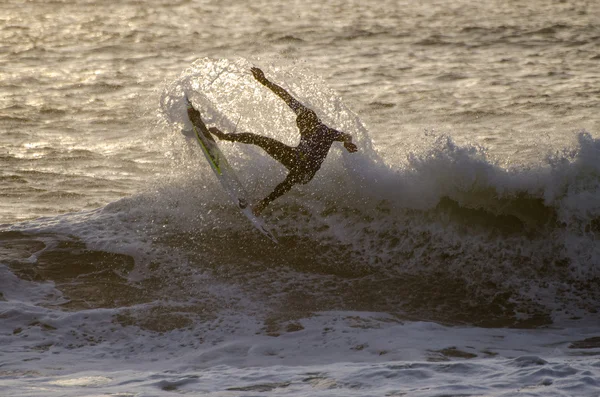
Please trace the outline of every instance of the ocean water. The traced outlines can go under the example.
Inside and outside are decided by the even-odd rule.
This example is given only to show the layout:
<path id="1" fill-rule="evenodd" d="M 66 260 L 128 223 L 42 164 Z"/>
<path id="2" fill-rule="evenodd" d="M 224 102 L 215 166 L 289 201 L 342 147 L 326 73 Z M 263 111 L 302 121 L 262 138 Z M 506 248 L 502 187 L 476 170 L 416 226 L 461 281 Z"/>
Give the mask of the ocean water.
<path id="1" fill-rule="evenodd" d="M 600 396 L 600 4 L 596 1 L 326 1 L 169 1 L 3 0 L 0 19 L 0 396 Z M 229 202 L 197 146 L 180 134 L 187 122 L 181 100 L 186 93 L 210 123 L 228 131 L 252 131 L 293 145 L 299 139 L 291 110 L 253 79 L 248 68 L 259 65 L 269 77 L 316 111 L 328 125 L 352 134 L 360 151 L 351 154 L 335 143 L 318 176 L 272 203 L 263 214 L 280 243 L 265 239 Z M 224 142 L 221 146 L 254 200 L 262 198 L 285 176 L 285 170 L 255 147 Z"/>

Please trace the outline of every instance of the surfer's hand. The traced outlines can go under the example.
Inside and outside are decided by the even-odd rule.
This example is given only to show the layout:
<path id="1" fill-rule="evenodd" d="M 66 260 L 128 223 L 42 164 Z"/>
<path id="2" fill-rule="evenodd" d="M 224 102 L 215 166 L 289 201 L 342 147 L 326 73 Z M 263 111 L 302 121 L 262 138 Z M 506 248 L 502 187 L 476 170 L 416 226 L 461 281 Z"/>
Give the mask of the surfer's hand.
<path id="1" fill-rule="evenodd" d="M 262 70 L 256 67 L 252 67 L 251 70 L 256 80 L 264 84 L 267 80 Z"/>
<path id="2" fill-rule="evenodd" d="M 344 142 L 344 146 L 348 152 L 353 153 L 357 151 L 358 149 L 356 145 L 354 143 L 350 142 Z"/>

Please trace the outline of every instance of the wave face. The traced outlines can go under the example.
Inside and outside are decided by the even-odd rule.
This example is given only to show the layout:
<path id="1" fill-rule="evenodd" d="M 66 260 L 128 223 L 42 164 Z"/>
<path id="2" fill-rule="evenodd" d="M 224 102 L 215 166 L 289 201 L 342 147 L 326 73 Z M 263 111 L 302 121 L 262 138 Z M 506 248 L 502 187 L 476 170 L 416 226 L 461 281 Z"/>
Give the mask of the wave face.
<path id="1" fill-rule="evenodd" d="M 361 151 L 351 155 L 335 145 L 319 173 L 308 185 L 298 186 L 268 207 L 265 217 L 280 239 L 278 246 L 263 238 L 229 202 L 193 141 L 187 147 L 179 131 L 187 126 L 182 99 L 185 92 L 209 122 L 226 131 L 253 131 L 293 144 L 298 138 L 292 113 L 279 99 L 251 78 L 249 61 L 200 59 L 163 90 L 160 109 L 169 143 L 180 148 L 174 159 L 175 172 L 146 192 L 116 201 L 98 210 L 52 217 L 8 226 L 0 235 L 7 265 L 24 280 L 52 281 L 64 296 L 55 299 L 66 308 L 112 308 L 120 322 L 158 330 L 176 329 L 233 310 L 258 316 L 265 322 L 265 332 L 277 332 L 278 324 L 313 313 L 334 310 L 386 312 L 405 318 L 485 326 L 535 327 L 574 318 L 596 319 L 600 287 L 599 247 L 600 219 L 598 140 L 581 131 L 577 147 L 548 156 L 545 165 L 535 168 L 504 168 L 489 159 L 484 148 L 457 144 L 448 136 L 426 133 L 421 148 L 400 160 L 394 153 L 378 154 L 360 120 L 320 80 L 298 67 L 267 66 L 264 73 L 313 109 L 332 127 L 351 133 Z M 260 199 L 284 177 L 284 169 L 256 147 L 226 142 L 221 145 L 253 197 Z"/>
<path id="2" fill-rule="evenodd" d="M 488 157 L 485 148 L 469 145 L 458 145 L 448 136 L 427 132 L 421 150 L 410 153 L 404 161 L 392 153 L 383 158 L 374 148 L 367 131 L 358 118 L 321 81 L 296 67 L 289 69 L 275 66 L 264 70 L 268 77 L 281 84 L 304 103 L 316 110 L 324 121 L 336 128 L 351 133 L 361 150 L 356 154 L 349 154 L 335 147 L 318 177 L 308 185 L 296 188 L 284 198 L 273 204 L 268 217 L 281 236 L 282 246 L 266 248 L 264 243 L 237 241 L 240 257 L 251 256 L 264 265 L 259 272 L 284 265 L 297 271 L 322 272 L 352 279 L 352 294 L 365 297 L 357 304 L 418 313 L 424 300 L 437 311 L 450 313 L 448 320 L 476 322 L 493 308 L 494 317 L 519 315 L 548 321 L 547 317 L 571 312 L 596 313 L 598 299 L 600 247 L 597 242 L 600 231 L 600 180 L 599 141 L 586 132 L 579 133 L 577 147 L 550 154 L 542 166 L 503 168 Z M 297 140 L 292 114 L 279 99 L 255 82 L 248 71 L 251 65 L 243 59 L 235 61 L 203 59 L 196 62 L 165 90 L 161 101 L 164 118 L 177 125 L 183 125 L 180 99 L 185 91 L 212 121 L 225 131 L 237 129 L 267 135 L 290 144 Z M 282 178 L 281 172 L 273 172 L 274 163 L 256 148 L 228 143 L 226 147 L 244 178 L 260 198 Z M 224 250 L 233 243 L 219 238 Z M 446 308 L 460 306 L 461 314 Z M 199 225 L 189 225 L 197 231 Z"/>

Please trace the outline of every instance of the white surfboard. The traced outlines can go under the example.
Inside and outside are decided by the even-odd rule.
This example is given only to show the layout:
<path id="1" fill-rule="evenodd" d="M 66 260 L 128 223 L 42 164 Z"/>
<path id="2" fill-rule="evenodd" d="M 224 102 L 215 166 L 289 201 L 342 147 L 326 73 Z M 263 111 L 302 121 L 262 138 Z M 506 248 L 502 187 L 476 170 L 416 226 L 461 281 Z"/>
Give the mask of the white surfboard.
<path id="1" fill-rule="evenodd" d="M 192 123 L 193 127 L 193 131 L 191 131 L 197 140 L 205 156 L 219 181 L 234 203 L 256 228 L 276 244 L 277 240 L 267 227 L 263 219 L 253 214 L 247 194 L 232 168 L 228 163 L 224 155 L 219 148 L 216 142 L 208 130 L 203 120 L 200 118 L 197 124 Z M 187 105 L 192 105 L 186 97 Z M 186 136 L 189 131 L 183 131 Z"/>

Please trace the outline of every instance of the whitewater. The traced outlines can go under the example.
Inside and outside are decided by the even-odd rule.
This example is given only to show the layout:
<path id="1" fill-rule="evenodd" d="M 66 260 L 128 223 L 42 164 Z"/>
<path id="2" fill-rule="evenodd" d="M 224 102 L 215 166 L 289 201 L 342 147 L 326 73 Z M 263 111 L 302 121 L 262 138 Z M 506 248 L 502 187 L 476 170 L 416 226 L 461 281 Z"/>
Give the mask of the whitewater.
<path id="1" fill-rule="evenodd" d="M 54 2 L 8 0 L 0 17 L 0 198 L 0 396 L 162 396 L 175 395 L 244 396 L 600 396 L 600 161 L 598 5 L 594 1 L 550 2 L 401 1 L 349 2 L 124 1 L 117 4 L 66 0 Z M 311 109 L 329 126 L 351 134 L 360 151 L 350 154 L 337 142 L 314 179 L 273 202 L 262 214 L 279 241 L 276 245 L 257 231 L 229 200 L 195 142 L 181 133 L 190 127 L 183 98 L 187 95 L 209 124 L 228 132 L 254 132 L 294 146 L 299 139 L 293 114 L 281 100 L 254 79 L 249 68 L 256 66 Z M 222 141 L 220 146 L 253 199 L 260 200 L 285 178 L 286 170 L 257 147 Z"/>

